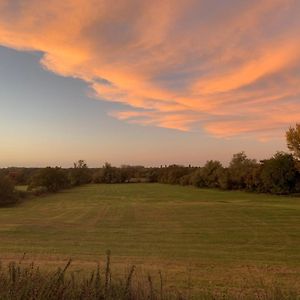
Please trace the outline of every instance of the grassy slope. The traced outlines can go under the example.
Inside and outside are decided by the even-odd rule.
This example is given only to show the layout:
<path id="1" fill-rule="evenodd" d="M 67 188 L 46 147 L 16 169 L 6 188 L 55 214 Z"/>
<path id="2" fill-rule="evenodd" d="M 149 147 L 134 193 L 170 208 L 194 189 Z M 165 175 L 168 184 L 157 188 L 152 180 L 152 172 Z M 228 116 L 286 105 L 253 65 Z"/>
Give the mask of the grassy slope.
<path id="1" fill-rule="evenodd" d="M 30 200 L 16 207 L 0 208 L 0 257 L 20 256 L 24 252 L 35 255 L 40 259 L 49 259 L 55 257 L 74 257 L 82 261 L 94 260 L 110 248 L 114 256 L 120 261 L 130 261 L 157 266 L 167 265 L 171 269 L 175 269 L 179 273 L 188 266 L 208 275 L 214 267 L 216 274 L 220 265 L 228 265 L 231 269 L 247 265 L 260 265 L 269 264 L 274 266 L 291 270 L 296 268 L 299 276 L 300 260 L 300 199 L 298 198 L 251 194 L 242 192 L 227 192 L 157 184 L 133 184 L 129 185 L 90 185 L 65 191 L 57 194 Z"/>

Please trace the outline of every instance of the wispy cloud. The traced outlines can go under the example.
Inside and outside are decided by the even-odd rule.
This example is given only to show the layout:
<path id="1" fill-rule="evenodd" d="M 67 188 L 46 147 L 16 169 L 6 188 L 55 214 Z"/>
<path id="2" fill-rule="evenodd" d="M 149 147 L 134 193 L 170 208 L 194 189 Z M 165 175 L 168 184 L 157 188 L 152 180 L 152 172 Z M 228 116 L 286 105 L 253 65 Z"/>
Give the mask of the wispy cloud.
<path id="1" fill-rule="evenodd" d="M 20 1 L 10 0 L 0 0 L 0 44 L 19 50 L 37 50 L 43 53 L 41 64 L 47 69 L 61 75 L 82 78 L 94 90 L 94 96 L 109 101 L 124 103 L 132 107 L 127 111 L 116 111 L 109 114 L 119 119 L 133 123 L 184 130 L 204 130 L 213 135 L 220 137 L 240 135 L 251 135 L 261 139 L 278 136 L 290 124 L 300 120 L 300 99 L 300 2 L 296 0 L 267 0 L 263 1 L 213 0 L 155 0 L 151 1 L 127 0 L 114 1 L 102 0 L 51 0 L 43 3 L 37 0 Z"/>

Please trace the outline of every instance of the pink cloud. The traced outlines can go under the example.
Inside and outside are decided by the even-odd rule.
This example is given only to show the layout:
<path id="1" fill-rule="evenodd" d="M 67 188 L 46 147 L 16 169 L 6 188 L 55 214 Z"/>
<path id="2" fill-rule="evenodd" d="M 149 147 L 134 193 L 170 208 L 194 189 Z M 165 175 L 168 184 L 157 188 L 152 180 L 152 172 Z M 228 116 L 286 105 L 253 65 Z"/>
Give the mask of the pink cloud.
<path id="1" fill-rule="evenodd" d="M 282 130 L 299 120 L 300 97 L 300 18 L 300 2 L 291 0 L 242 1 L 234 0 L 219 1 L 211 0 L 118 1 L 74 0 L 61 1 L 51 0 L 44 3 L 37 0 L 20 1 L 0 0 L 0 45 L 24 51 L 42 51 L 41 63 L 43 67 L 60 75 L 76 77 L 85 81 L 93 90 L 94 97 L 108 101 L 124 103 L 130 107 L 129 111 L 109 112 L 112 116 L 124 121 L 138 124 L 184 130 L 204 130 L 217 137 L 246 136 L 251 135 L 261 139 L 282 135 Z"/>

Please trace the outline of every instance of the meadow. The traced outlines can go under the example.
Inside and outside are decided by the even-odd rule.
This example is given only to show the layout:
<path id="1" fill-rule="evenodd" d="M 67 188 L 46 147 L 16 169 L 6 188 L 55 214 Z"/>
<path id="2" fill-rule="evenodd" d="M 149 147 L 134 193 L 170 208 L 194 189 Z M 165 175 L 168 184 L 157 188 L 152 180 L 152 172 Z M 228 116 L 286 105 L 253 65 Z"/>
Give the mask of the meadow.
<path id="1" fill-rule="evenodd" d="M 169 283 L 179 282 L 180 287 L 189 284 L 196 288 L 202 284 L 234 285 L 245 276 L 248 278 L 280 281 L 284 285 L 296 285 L 300 278 L 300 198 L 249 193 L 237 191 L 224 191 L 158 184 L 90 184 L 49 195 L 31 198 L 16 206 L 0 208 L 0 257 L 2 261 L 19 260 L 26 252 L 26 260 L 41 263 L 45 269 L 63 265 L 68 258 L 74 259 L 73 268 L 78 271 L 95 267 L 95 263 L 103 258 L 107 249 L 111 250 L 113 260 L 116 266 L 126 269 L 131 264 L 136 264 L 141 272 L 156 272 L 161 269 Z"/>

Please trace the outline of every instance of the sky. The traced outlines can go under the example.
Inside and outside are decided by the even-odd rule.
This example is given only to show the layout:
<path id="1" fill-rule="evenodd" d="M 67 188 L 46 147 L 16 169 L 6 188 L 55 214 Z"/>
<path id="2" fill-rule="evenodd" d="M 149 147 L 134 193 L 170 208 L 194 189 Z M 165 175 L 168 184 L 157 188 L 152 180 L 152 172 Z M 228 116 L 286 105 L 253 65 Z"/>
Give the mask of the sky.
<path id="1" fill-rule="evenodd" d="M 245 151 L 250 158 L 264 159 L 279 150 L 286 150 L 284 134 L 286 130 L 300 120 L 300 0 L 154 0 L 150 1 L 132 0 L 50 0 L 46 2 L 38 0 L 0 0 L 0 167 L 13 166 L 41 166 L 52 165 L 71 166 L 73 161 L 84 158 L 90 166 L 99 166 L 108 161 L 115 165 L 128 164 L 140 164 L 151 166 L 174 163 L 200 165 L 210 159 L 218 159 L 226 165 L 234 152 Z"/>

